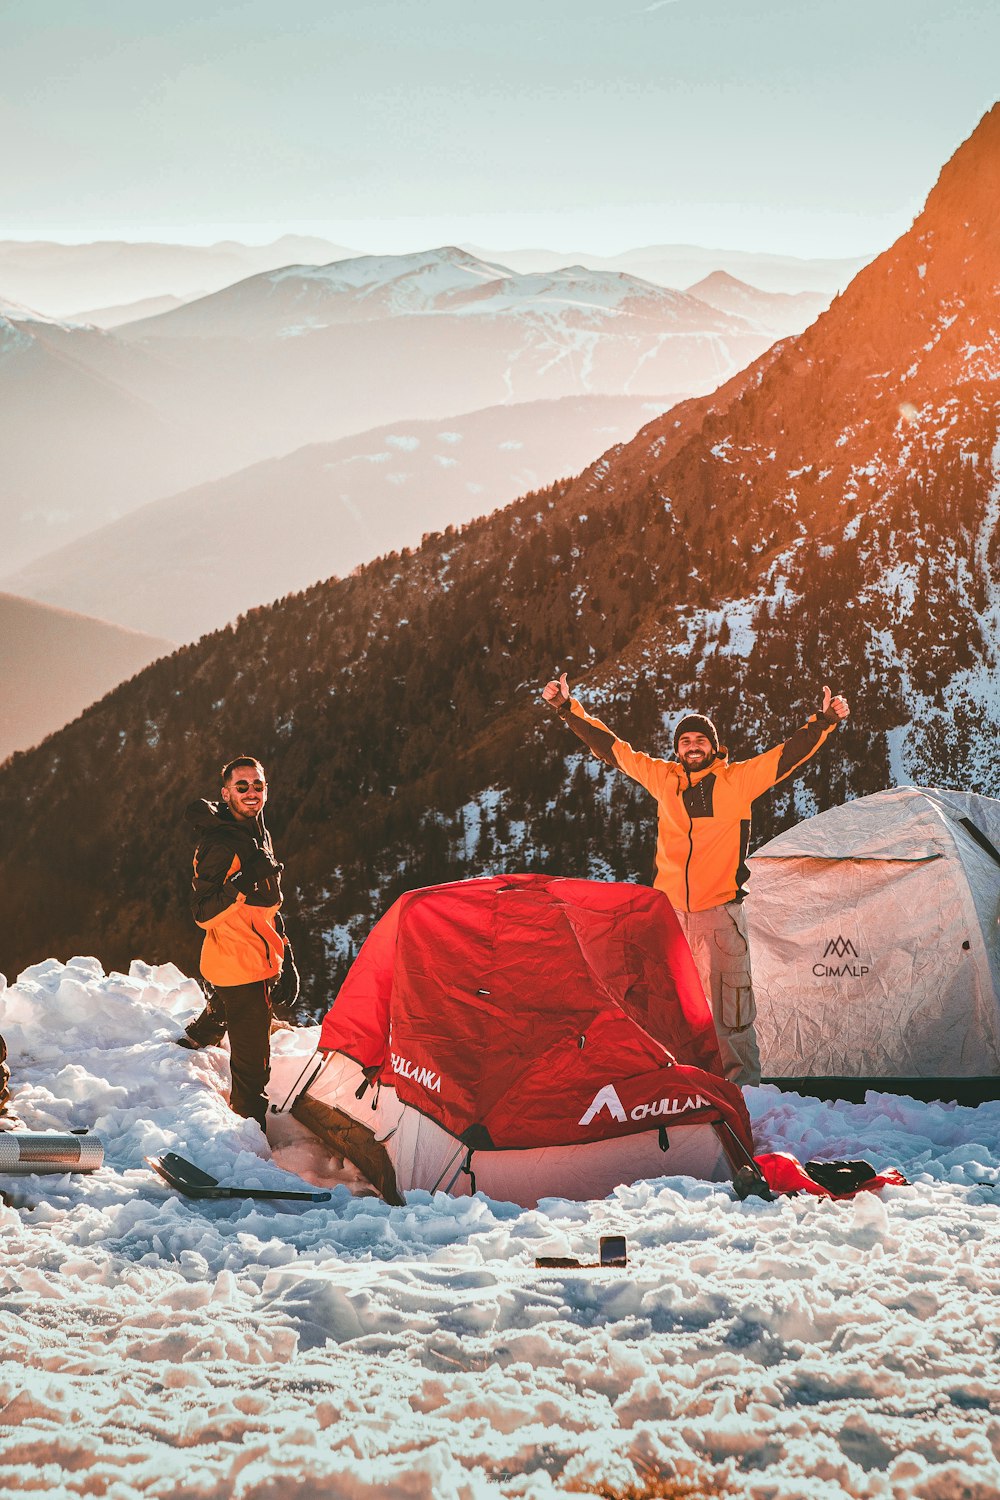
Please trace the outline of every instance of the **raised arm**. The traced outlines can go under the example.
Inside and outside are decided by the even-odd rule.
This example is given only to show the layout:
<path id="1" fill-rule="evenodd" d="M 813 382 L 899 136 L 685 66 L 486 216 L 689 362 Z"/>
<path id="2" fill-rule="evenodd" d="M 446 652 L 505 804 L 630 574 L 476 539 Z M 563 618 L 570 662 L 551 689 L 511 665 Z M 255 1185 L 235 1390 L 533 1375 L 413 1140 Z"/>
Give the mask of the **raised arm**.
<path id="1" fill-rule="evenodd" d="M 558 679 L 549 681 L 542 691 L 543 700 L 559 715 L 598 758 L 611 767 L 618 767 L 612 751 L 617 737 L 600 721 L 585 714 L 578 701 L 572 698 L 569 693 L 567 674 L 563 672 Z"/>
<path id="2" fill-rule="evenodd" d="M 784 741 L 759 755 L 733 765 L 731 770 L 742 792 L 750 802 L 773 786 L 790 776 L 810 759 L 835 729 L 849 716 L 850 710 L 846 697 L 832 695 L 829 686 L 823 686 L 820 709 Z"/>
<path id="3" fill-rule="evenodd" d="M 559 678 L 548 682 L 542 691 L 543 700 L 558 714 L 593 753 L 611 768 L 620 769 L 655 796 L 665 762 L 633 749 L 627 742 L 621 740 L 600 720 L 586 713 L 578 700 L 570 696 L 567 677 L 564 672 Z"/>

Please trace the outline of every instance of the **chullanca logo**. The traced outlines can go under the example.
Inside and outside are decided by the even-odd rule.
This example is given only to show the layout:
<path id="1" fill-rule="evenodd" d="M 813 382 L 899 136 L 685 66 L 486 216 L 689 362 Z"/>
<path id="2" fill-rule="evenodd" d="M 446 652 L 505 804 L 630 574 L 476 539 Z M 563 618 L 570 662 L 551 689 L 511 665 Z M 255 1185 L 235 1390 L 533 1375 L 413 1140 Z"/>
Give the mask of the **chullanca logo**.
<path id="1" fill-rule="evenodd" d="M 710 1107 L 710 1101 L 697 1094 L 679 1097 L 662 1098 L 656 1101 L 638 1104 L 628 1114 L 614 1085 L 609 1084 L 600 1089 L 579 1122 L 582 1127 L 588 1125 L 606 1108 L 612 1119 L 624 1124 L 629 1118 L 637 1122 L 650 1117 L 675 1115 L 688 1110 Z"/>
<path id="2" fill-rule="evenodd" d="M 870 965 L 860 964 L 860 954 L 858 949 L 850 939 L 839 935 L 828 940 L 821 961 L 814 963 L 812 971 L 816 977 L 845 977 L 860 978 L 870 972 Z M 840 959 L 845 961 L 839 964 L 830 963 L 829 959 Z"/>
<path id="3" fill-rule="evenodd" d="M 409 1060 L 390 1052 L 391 1066 L 393 1073 L 408 1079 L 432 1092 L 440 1094 L 441 1090 L 441 1075 L 426 1067 L 419 1067 Z"/>

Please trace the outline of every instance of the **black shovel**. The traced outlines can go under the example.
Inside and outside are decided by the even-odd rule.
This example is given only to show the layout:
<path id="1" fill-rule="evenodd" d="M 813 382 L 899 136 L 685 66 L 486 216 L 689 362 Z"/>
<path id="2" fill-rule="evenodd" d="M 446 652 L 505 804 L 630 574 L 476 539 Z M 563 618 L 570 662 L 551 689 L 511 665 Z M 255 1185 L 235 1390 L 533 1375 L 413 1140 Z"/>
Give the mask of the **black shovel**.
<path id="1" fill-rule="evenodd" d="M 173 1152 L 166 1152 L 160 1157 L 146 1157 L 147 1164 L 172 1187 L 188 1197 L 198 1199 L 226 1199 L 289 1200 L 316 1202 L 328 1202 L 332 1196 L 330 1191 L 311 1192 L 294 1190 L 270 1189 L 220 1185 L 218 1180 L 188 1160 Z"/>

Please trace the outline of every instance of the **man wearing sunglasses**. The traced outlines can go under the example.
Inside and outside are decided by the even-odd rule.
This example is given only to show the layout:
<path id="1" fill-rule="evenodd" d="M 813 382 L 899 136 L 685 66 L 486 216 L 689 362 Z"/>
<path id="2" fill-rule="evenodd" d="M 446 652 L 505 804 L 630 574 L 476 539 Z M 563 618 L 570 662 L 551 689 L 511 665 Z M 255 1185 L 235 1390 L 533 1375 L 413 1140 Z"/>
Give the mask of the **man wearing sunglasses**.
<path id="1" fill-rule="evenodd" d="M 231 1106 L 235 1113 L 256 1120 L 264 1129 L 267 1104 L 265 1090 L 269 1076 L 272 991 L 284 966 L 295 975 L 279 911 L 282 900 L 280 873 L 263 815 L 268 789 L 263 768 L 255 758 L 239 757 L 222 768 L 221 802 L 198 799 L 186 809 L 196 837 L 191 894 L 192 914 L 204 933 L 200 972 L 214 989 L 203 1013 L 188 1027 L 181 1044 L 196 1047 L 219 1042 L 228 1029 L 231 1052 Z"/>

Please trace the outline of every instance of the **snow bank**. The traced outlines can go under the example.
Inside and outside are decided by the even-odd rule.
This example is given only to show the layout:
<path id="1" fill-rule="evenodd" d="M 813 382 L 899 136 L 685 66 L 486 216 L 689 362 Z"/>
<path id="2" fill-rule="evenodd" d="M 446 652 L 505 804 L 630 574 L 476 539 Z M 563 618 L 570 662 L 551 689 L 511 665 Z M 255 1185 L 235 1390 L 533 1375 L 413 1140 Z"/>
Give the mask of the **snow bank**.
<path id="1" fill-rule="evenodd" d="M 738 1203 L 729 1188 L 670 1176 L 620 1189 L 602 1203 L 547 1202 L 533 1212 L 491 1201 L 415 1193 L 397 1210 L 336 1185 L 330 1204 L 193 1202 L 174 1195 L 143 1164 L 145 1154 L 173 1148 L 228 1182 L 302 1185 L 281 1167 L 296 1158 L 226 1109 L 227 1052 L 185 1052 L 171 1042 L 201 1002 L 197 986 L 170 965 L 106 976 L 93 958 L 38 965 L 0 993 L 0 1028 L 10 1047 L 16 1106 L 30 1129 L 94 1128 L 106 1146 L 106 1167 L 91 1176 L 5 1178 L 0 1275 L 5 1361 L 0 1370 L 0 1491 L 30 1495 L 272 1500 L 282 1496 L 432 1500 L 591 1495 L 672 1475 L 760 1500 L 845 1496 L 985 1500 L 1000 1492 L 1000 1411 L 996 1375 L 1000 1103 L 972 1110 L 871 1094 L 863 1106 L 818 1103 L 764 1089 L 747 1091 L 761 1147 L 900 1165 L 914 1185 L 840 1204 L 812 1199 Z M 628 1270 L 536 1271 L 538 1253 L 594 1258 L 601 1233 L 627 1234 Z M 274 1095 L 280 1098 L 315 1046 L 317 1029 L 277 1034 Z"/>

